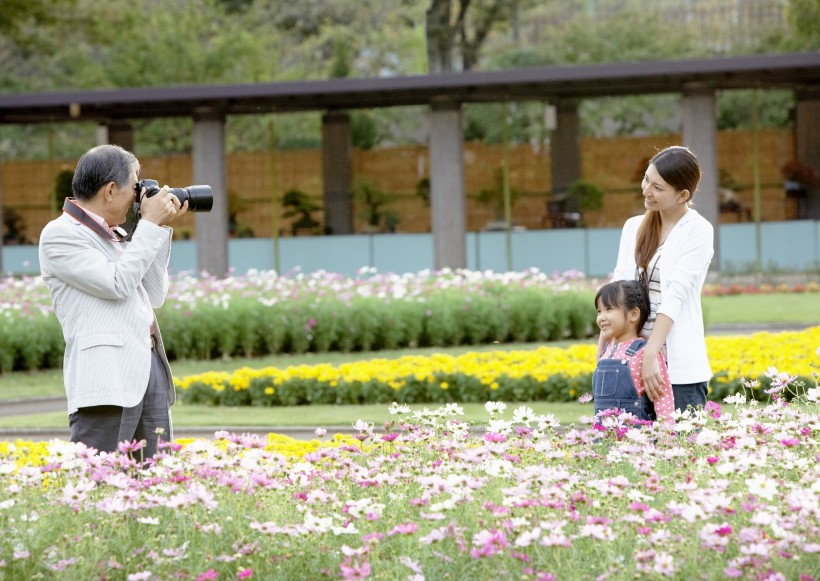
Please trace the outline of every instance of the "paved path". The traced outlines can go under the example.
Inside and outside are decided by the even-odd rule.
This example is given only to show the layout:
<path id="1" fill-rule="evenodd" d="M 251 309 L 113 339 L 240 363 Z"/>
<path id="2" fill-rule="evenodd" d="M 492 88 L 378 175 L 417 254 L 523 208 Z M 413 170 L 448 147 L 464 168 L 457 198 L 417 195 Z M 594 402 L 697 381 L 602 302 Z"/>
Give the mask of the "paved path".
<path id="1" fill-rule="evenodd" d="M 223 430 L 236 434 L 248 433 L 264 435 L 272 432 L 282 434 L 296 439 L 309 441 L 318 437 L 313 433 L 314 427 L 237 426 L 211 426 L 207 427 L 175 427 L 175 438 L 211 438 L 216 431 Z M 22 400 L 14 400 L 0 401 L 0 417 L 18 415 L 26 415 L 55 412 L 66 412 L 67 404 L 65 397 L 53 397 Z M 70 435 L 68 427 L 62 429 L 56 428 L 0 428 L 0 440 L 17 440 L 45 441 L 53 439 L 68 439 Z M 344 426 L 326 427 L 328 434 L 354 434 L 352 427 Z"/>

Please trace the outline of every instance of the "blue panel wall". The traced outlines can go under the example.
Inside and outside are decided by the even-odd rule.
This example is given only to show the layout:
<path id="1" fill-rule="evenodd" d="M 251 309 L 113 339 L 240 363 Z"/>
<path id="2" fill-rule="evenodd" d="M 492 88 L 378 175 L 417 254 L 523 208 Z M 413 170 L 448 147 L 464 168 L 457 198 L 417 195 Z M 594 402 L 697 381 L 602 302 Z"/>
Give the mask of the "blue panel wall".
<path id="1" fill-rule="evenodd" d="M 382 234 L 372 235 L 289 237 L 280 239 L 280 270 L 285 273 L 298 269 L 304 272 L 323 270 L 354 276 L 362 267 L 375 267 L 380 272 L 406 273 L 434 268 L 432 234 Z M 617 258 L 620 229 L 562 229 L 512 232 L 511 237 L 512 271 L 536 268 L 547 273 L 578 270 L 590 276 L 601 277 L 611 274 Z M 763 269 L 767 271 L 814 272 L 820 270 L 820 221 L 763 222 L 760 226 L 760 245 Z M 753 271 L 757 253 L 757 227 L 752 223 L 720 225 L 719 232 L 721 271 L 731 273 Z M 466 235 L 467 267 L 472 270 L 490 270 L 499 272 L 508 271 L 507 237 L 504 232 L 471 232 Z M 243 274 L 251 269 L 270 270 L 275 266 L 273 240 L 261 239 L 233 239 L 229 241 L 229 263 L 234 273 Z M 39 272 L 38 250 L 36 246 L 3 246 L 3 270 L 12 274 L 35 274 Z M 169 268 L 174 273 L 196 270 L 196 250 L 195 241 L 175 241 Z"/>
<path id="2" fill-rule="evenodd" d="M 418 272 L 425 269 L 431 268 L 434 263 L 434 253 L 432 236 L 428 234 L 392 234 L 388 235 L 370 235 L 373 247 L 372 260 L 368 265 L 374 267 L 381 273 L 394 273 L 401 274 Z"/>

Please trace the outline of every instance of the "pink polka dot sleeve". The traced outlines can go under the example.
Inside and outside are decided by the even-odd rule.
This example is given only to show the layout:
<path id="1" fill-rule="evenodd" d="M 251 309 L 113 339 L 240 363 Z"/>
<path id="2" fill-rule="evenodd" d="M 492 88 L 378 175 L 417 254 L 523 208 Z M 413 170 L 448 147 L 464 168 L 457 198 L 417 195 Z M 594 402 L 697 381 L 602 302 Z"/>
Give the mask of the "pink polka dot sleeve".
<path id="1" fill-rule="evenodd" d="M 655 413 L 658 419 L 670 419 L 674 411 L 674 399 L 667 365 L 662 353 L 658 353 L 658 361 L 664 386 L 664 393 L 660 399 L 654 402 Z M 643 395 L 645 391 L 641 371 L 642 364 L 644 353 L 644 349 L 640 349 L 629 362 L 630 371 L 634 384 L 639 395 Z"/>

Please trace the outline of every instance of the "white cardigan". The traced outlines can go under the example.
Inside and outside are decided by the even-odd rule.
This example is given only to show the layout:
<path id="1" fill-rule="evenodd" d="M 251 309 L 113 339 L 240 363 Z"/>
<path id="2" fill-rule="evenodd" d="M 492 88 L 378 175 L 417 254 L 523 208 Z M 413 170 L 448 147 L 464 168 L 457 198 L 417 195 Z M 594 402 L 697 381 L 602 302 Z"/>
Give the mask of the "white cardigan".
<path id="1" fill-rule="evenodd" d="M 661 302 L 657 312 L 671 318 L 674 323 L 667 338 L 667 361 L 672 384 L 688 384 L 708 381 L 712 375 L 705 346 L 703 317 L 700 297 L 709 265 L 714 253 L 714 235 L 713 226 L 697 212 L 690 208 L 673 228 L 663 246 L 660 271 Z M 643 219 L 642 215 L 627 219 L 622 231 L 617 262 L 612 280 L 636 280 L 635 250 L 638 230 Z"/>

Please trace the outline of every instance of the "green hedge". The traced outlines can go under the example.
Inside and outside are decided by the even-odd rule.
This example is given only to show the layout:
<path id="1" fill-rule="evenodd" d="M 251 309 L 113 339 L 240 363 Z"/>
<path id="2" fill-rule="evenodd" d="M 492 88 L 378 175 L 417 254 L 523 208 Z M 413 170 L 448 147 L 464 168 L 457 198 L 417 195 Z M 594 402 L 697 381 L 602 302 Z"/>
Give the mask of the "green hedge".
<path id="1" fill-rule="evenodd" d="M 223 306 L 199 302 L 193 309 L 178 301 L 160 309 L 157 314 L 169 358 L 204 360 L 229 357 L 254 357 L 282 353 L 371 351 L 432 346 L 438 347 L 583 338 L 591 336 L 595 328 L 595 310 L 592 305 L 593 294 L 583 291 L 553 291 L 549 289 L 498 285 L 491 293 L 471 294 L 458 289 L 444 289 L 419 297 L 404 299 L 357 296 L 346 301 L 329 293 L 320 297 L 315 294 L 264 304 L 252 296 L 234 296 Z M 0 372 L 60 367 L 66 345 L 54 314 L 33 314 L 0 317 Z"/>

